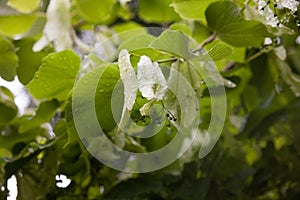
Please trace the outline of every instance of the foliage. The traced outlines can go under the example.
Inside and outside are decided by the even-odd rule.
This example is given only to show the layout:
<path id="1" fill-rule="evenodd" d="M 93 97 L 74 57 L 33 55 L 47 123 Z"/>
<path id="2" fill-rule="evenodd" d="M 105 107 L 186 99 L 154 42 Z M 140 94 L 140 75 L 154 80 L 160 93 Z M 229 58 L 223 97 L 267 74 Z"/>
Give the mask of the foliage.
<path id="1" fill-rule="evenodd" d="M 32 101 L 24 113 L 19 112 L 11 91 L 4 86 L 0 86 L 0 200 L 8 196 L 7 181 L 14 174 L 18 183 L 18 199 L 229 199 L 298 199 L 300 195 L 300 148 L 299 143 L 300 99 L 300 20 L 299 2 L 292 0 L 283 1 L 245 0 L 232 1 L 200 0 L 35 0 L 26 2 L 18 0 L 0 0 L 0 77 L 8 82 L 17 77 Z M 201 122 L 196 132 L 199 137 L 208 130 L 212 113 L 210 88 L 218 88 L 221 84 L 226 86 L 227 109 L 225 122 L 220 139 L 208 155 L 200 159 L 198 154 L 203 141 L 195 141 L 182 157 L 166 167 L 152 172 L 138 174 L 123 172 L 111 168 L 98 161 L 85 147 L 88 142 L 92 148 L 105 152 L 104 157 L 117 160 L 119 155 L 102 145 L 101 138 L 89 133 L 84 140 L 78 136 L 74 117 L 73 92 L 79 92 L 79 102 L 85 102 L 91 95 L 88 91 L 95 90 L 94 98 L 87 102 L 95 102 L 96 116 L 106 135 L 116 145 L 128 151 L 143 153 L 155 151 L 170 143 L 175 137 L 182 112 L 192 119 L 192 113 L 179 109 L 179 103 L 165 87 L 165 82 L 173 78 L 172 69 L 176 69 L 187 79 L 200 103 L 199 112 Z M 151 124 L 149 113 L 152 107 L 165 105 L 160 120 L 164 121 L 158 134 L 147 138 L 137 138 L 132 135 L 120 136 L 113 110 L 122 110 L 124 103 L 129 113 L 128 117 L 141 127 Z M 209 75 L 209 68 L 203 70 L 216 85 L 209 85 L 207 79 L 191 66 L 190 59 L 206 61 L 207 55 L 214 61 L 222 77 Z M 71 179 L 71 184 L 64 188 L 57 187 L 57 176 L 62 174 Z M 125 88 L 125 104 L 122 100 L 124 96 L 114 96 L 114 90 Z M 91 113 L 82 113 L 86 118 L 81 123 L 86 125 L 88 133 Z M 81 103 L 80 110 L 91 106 Z M 116 116 L 122 122 L 127 117 Z M 137 72 L 137 78 L 128 78 Z M 151 96 L 143 97 L 150 90 Z M 114 97 L 118 102 L 110 101 Z M 120 78 L 125 86 L 119 83 Z M 137 127 L 128 127 L 132 130 Z"/>

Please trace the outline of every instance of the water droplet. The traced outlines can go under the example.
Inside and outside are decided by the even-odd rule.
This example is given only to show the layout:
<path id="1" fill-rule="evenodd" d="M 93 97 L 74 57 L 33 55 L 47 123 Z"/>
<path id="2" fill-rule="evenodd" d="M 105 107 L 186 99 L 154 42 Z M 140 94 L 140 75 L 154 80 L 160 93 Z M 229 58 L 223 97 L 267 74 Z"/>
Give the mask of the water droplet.
<path id="1" fill-rule="evenodd" d="M 167 132 L 166 132 L 169 136 L 172 132 L 171 127 L 167 127 Z"/>
<path id="2" fill-rule="evenodd" d="M 28 150 L 31 154 L 32 153 L 34 152 L 34 149 L 31 147 L 29 147 Z"/>
<path id="3" fill-rule="evenodd" d="M 100 94 L 101 92 L 101 94 L 105 92 L 105 90 L 104 89 L 100 89 L 99 92 Z"/>

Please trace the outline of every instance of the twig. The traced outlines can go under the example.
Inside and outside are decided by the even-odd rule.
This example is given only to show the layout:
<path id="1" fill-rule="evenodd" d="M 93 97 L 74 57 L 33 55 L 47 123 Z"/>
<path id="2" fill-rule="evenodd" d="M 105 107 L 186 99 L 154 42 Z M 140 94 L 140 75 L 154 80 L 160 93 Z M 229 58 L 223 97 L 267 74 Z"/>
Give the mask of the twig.
<path id="1" fill-rule="evenodd" d="M 267 47 L 258 52 L 254 54 L 248 58 L 243 62 L 239 63 L 242 64 L 246 64 L 254 60 L 260 56 L 266 53 L 268 53 L 273 50 L 274 50 L 274 48 L 270 46 L 267 46 Z M 237 63 L 232 61 L 228 63 L 222 70 L 224 72 L 228 71 Z"/>
<path id="2" fill-rule="evenodd" d="M 175 61 L 179 59 L 176 57 L 171 57 L 173 58 L 161 59 L 163 60 L 158 60 L 157 63 L 164 63 L 172 61 Z"/>
<path id="3" fill-rule="evenodd" d="M 250 0 L 248 0 L 243 4 L 245 5 L 241 8 L 240 13 L 242 13 L 245 9 L 247 4 L 248 5 L 250 2 Z"/>
<path id="4" fill-rule="evenodd" d="M 252 61 L 262 55 L 266 53 L 268 53 L 274 49 L 273 47 L 267 46 L 267 47 L 263 49 L 255 54 L 251 56 L 244 61 L 244 63 L 248 63 Z"/>
<path id="5" fill-rule="evenodd" d="M 73 27 L 75 30 L 79 29 L 79 28 L 87 23 L 85 20 L 80 20 L 80 21 L 73 25 Z"/>
<path id="6" fill-rule="evenodd" d="M 216 39 L 217 35 L 218 34 L 214 33 L 213 34 L 206 39 L 206 40 L 193 50 L 193 52 L 198 51 L 204 48 L 204 46 L 205 46 L 210 43 Z"/>

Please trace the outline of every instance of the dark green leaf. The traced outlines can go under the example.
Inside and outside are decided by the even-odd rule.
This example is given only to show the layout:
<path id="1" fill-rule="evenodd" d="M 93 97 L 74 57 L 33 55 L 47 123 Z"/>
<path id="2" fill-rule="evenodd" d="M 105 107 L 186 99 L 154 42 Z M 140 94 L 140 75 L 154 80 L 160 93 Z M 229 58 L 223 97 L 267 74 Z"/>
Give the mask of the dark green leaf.
<path id="1" fill-rule="evenodd" d="M 13 80 L 16 73 L 16 69 L 18 65 L 18 58 L 15 52 L 15 48 L 13 44 L 7 39 L 5 37 L 1 37 L 0 35 L 0 76 L 4 79 L 10 81 L 12 81 Z"/>
<path id="2" fill-rule="evenodd" d="M 12 93 L 6 88 L 1 86 L 0 89 L 0 114 L 1 112 L 0 119 L 0 127 L 7 124 L 9 122 L 17 115 L 18 111 L 18 109 L 15 103 L 14 102 L 14 97 Z"/>
<path id="3" fill-rule="evenodd" d="M 242 15 L 237 5 L 229 1 L 219 1 L 213 3 L 209 5 L 205 13 L 207 22 L 209 27 L 214 30 L 223 41 L 234 46 L 242 47 L 243 46 L 250 46 L 259 47 L 264 42 L 264 38 L 269 35 L 267 29 L 262 23 L 255 20 L 245 20 Z"/>
<path id="4" fill-rule="evenodd" d="M 25 40 L 20 40 L 15 42 L 15 45 L 18 50 L 16 53 L 19 58 L 19 65 L 17 69 L 17 73 L 19 81 L 23 84 L 25 85 L 29 83 L 32 79 L 35 73 L 39 68 L 42 62 L 43 57 L 45 57 L 48 53 L 50 53 L 45 50 L 38 52 L 33 52 L 32 49 L 34 42 L 34 40 L 28 39 L 23 39 Z"/>
<path id="5" fill-rule="evenodd" d="M 59 105 L 59 103 L 55 100 L 50 101 L 42 102 L 38 108 L 35 115 L 33 117 L 28 123 L 23 123 L 19 128 L 19 132 L 22 133 L 26 132 L 30 130 L 38 127 L 42 124 L 48 122 L 53 117 L 56 112 L 56 110 Z"/>

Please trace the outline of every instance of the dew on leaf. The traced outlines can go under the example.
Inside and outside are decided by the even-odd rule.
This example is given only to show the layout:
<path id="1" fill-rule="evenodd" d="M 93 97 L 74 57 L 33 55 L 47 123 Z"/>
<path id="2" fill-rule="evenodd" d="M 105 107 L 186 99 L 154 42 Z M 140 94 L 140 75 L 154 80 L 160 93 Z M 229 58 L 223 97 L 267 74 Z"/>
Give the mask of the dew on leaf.
<path id="1" fill-rule="evenodd" d="M 99 92 L 100 93 L 104 93 L 106 91 L 104 89 L 100 89 Z"/>

